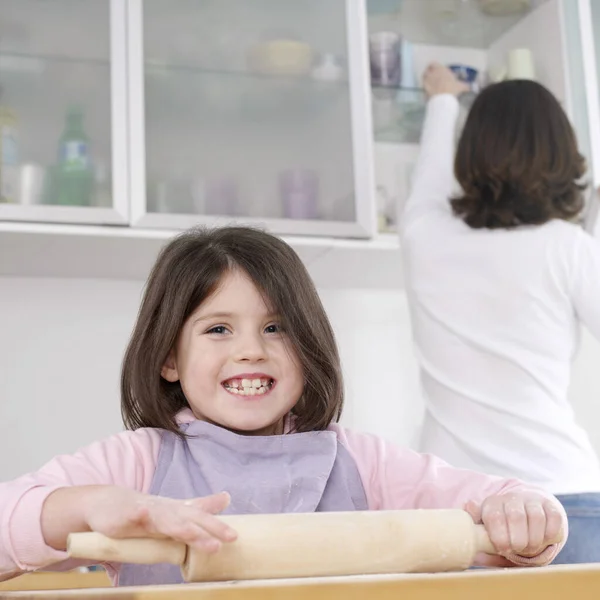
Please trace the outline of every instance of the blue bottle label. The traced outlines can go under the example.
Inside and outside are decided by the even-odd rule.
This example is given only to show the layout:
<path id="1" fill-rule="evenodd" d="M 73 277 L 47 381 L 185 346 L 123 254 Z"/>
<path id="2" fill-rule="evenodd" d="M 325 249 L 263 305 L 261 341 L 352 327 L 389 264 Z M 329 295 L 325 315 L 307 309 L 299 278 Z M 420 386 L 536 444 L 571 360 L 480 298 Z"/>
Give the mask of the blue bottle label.
<path id="1" fill-rule="evenodd" d="M 62 146 L 60 156 L 60 162 L 64 170 L 71 171 L 87 170 L 89 166 L 89 161 L 88 146 L 86 142 L 80 141 L 67 141 Z"/>

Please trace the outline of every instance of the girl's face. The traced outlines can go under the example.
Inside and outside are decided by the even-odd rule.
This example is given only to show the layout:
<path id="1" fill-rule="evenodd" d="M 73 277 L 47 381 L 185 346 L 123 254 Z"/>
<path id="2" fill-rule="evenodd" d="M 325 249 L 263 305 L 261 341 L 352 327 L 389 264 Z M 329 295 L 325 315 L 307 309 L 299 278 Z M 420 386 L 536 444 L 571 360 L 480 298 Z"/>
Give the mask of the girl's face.
<path id="1" fill-rule="evenodd" d="M 243 271 L 233 270 L 224 275 L 217 290 L 198 307 L 185 323 L 161 373 L 162 377 L 171 382 L 179 381 L 192 410 L 196 417 L 237 432 L 256 435 L 269 435 L 282 433 L 283 419 L 300 399 L 304 384 L 302 370 L 297 356 L 281 329 L 279 316 L 272 313 L 254 284 Z"/>

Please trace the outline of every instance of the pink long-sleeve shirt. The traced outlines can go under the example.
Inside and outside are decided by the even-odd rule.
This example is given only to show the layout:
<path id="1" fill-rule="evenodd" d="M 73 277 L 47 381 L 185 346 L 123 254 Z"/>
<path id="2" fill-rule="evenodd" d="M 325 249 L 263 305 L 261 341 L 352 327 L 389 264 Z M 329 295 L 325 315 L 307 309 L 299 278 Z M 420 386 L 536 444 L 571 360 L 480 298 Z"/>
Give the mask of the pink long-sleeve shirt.
<path id="1" fill-rule="evenodd" d="M 83 563 L 67 559 L 67 553 L 56 550 L 45 543 L 41 527 L 41 517 L 44 501 L 56 489 L 69 486 L 96 485 L 118 485 L 144 493 L 149 491 L 155 471 L 161 440 L 160 429 L 142 428 L 135 431 L 125 431 L 85 447 L 74 454 L 55 457 L 39 470 L 9 482 L 0 483 L 0 580 L 8 576 L 40 569 L 67 570 Z M 374 436 L 350 431 L 333 423 L 330 428 L 354 458 L 365 490 L 369 510 L 461 508 L 469 501 L 479 502 L 492 495 L 533 490 L 520 481 L 504 479 L 471 471 L 454 468 L 437 458 L 395 446 Z M 517 557 L 512 558 L 515 564 L 545 564 L 552 561 L 562 546 L 552 545 L 533 560 Z M 187 408 L 179 413 L 177 422 L 184 423 L 196 419 Z M 119 564 L 106 564 L 106 568 L 114 582 L 118 581 Z M 568 525 L 560 503 L 556 502 L 563 514 L 565 531 Z"/>

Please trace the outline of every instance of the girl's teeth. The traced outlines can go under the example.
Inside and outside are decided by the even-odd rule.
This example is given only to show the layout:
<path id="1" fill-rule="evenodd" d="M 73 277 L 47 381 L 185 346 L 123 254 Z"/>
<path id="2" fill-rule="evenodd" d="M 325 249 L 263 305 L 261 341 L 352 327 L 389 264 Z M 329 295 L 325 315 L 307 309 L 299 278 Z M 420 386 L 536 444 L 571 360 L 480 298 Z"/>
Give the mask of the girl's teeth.
<path id="1" fill-rule="evenodd" d="M 262 395 L 266 393 L 270 390 L 273 381 L 269 379 L 243 379 L 241 380 L 232 380 L 228 383 L 225 384 L 226 389 L 234 394 L 245 395 Z"/>

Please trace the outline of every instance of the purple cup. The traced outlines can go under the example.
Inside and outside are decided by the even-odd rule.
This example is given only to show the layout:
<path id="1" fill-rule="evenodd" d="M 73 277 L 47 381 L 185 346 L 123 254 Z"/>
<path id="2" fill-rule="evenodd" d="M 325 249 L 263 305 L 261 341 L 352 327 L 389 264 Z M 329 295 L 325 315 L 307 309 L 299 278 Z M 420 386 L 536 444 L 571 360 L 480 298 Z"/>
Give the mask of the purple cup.
<path id="1" fill-rule="evenodd" d="M 315 171 L 308 169 L 291 169 L 280 172 L 279 176 L 279 190 L 280 196 L 283 206 L 284 217 L 292 219 L 313 219 L 318 218 L 317 208 L 319 185 L 318 177 Z"/>
<path id="2" fill-rule="evenodd" d="M 369 41 L 369 48 L 370 64 L 371 82 L 373 86 L 388 87 L 399 87 L 401 79 L 401 58 L 400 54 L 401 38 L 397 33 L 384 31 L 371 34 Z"/>

